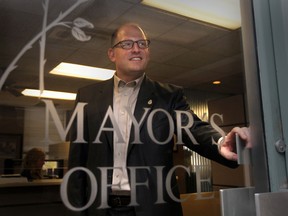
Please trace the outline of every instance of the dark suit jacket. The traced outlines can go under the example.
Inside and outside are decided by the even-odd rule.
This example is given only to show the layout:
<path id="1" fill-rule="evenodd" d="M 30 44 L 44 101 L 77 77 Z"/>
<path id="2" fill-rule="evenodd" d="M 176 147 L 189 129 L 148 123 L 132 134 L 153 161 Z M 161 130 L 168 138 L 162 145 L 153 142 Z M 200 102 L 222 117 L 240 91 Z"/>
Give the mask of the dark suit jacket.
<path id="1" fill-rule="evenodd" d="M 149 169 L 139 169 L 136 173 L 136 178 L 137 182 L 143 182 L 147 181 L 149 188 L 142 186 L 137 187 L 136 193 L 139 206 L 135 207 L 137 216 L 151 216 L 155 215 L 175 216 L 182 215 L 181 203 L 173 201 L 166 191 L 165 184 L 167 175 L 173 166 L 173 147 L 174 143 L 172 138 L 167 144 L 156 144 L 151 137 L 147 128 L 147 119 L 153 110 L 160 109 L 167 111 L 172 118 L 175 126 L 174 131 L 177 131 L 175 115 L 175 110 L 183 110 L 191 112 L 184 96 L 182 88 L 172 85 L 159 83 L 151 80 L 145 76 L 140 89 L 135 110 L 134 115 L 138 122 L 143 114 L 145 108 L 150 108 L 149 112 L 140 128 L 140 139 L 143 144 L 134 144 L 130 143 L 134 140 L 134 130 L 132 126 L 127 159 L 127 167 L 145 167 Z M 70 147 L 69 164 L 69 168 L 80 166 L 85 167 L 92 171 L 96 177 L 98 185 L 98 190 L 97 197 L 94 203 L 85 214 L 90 215 L 105 215 L 106 210 L 97 208 L 101 201 L 101 175 L 99 167 L 113 167 L 113 131 L 108 131 L 102 132 L 100 138 L 102 144 L 97 144 L 93 143 L 109 106 L 113 107 L 113 78 L 106 81 L 94 84 L 80 89 L 77 95 L 77 102 L 82 102 L 89 103 L 85 106 L 84 127 L 84 136 L 87 143 L 71 143 Z M 220 138 L 220 134 L 213 129 L 208 123 L 202 121 L 193 113 L 194 123 L 190 129 L 199 144 L 195 145 L 183 130 L 183 141 L 187 147 L 197 152 L 201 155 L 225 165 L 233 167 L 238 166 L 234 163 L 223 158 L 218 152 L 217 146 L 212 144 L 212 136 L 216 141 Z M 82 205 L 86 203 L 89 196 L 90 184 L 84 176 L 79 173 L 72 178 L 69 188 L 70 200 L 73 205 Z M 153 117 L 152 131 L 155 139 L 161 141 L 166 140 L 169 135 L 170 125 L 166 113 L 158 111 Z M 157 200 L 157 187 L 162 186 L 163 196 L 165 203 L 155 204 Z M 179 197 L 177 184 L 174 174 L 171 180 L 171 188 L 175 196 Z M 163 176 L 159 177 L 156 172 L 156 167 L 163 167 Z M 107 180 L 110 184 L 112 180 L 112 170 L 108 174 Z M 188 119 L 184 116 L 181 120 L 183 125 L 187 125 Z M 75 128 L 72 132 L 72 140 L 75 140 L 77 132 Z M 107 122 L 106 127 L 111 127 L 111 123 Z"/>

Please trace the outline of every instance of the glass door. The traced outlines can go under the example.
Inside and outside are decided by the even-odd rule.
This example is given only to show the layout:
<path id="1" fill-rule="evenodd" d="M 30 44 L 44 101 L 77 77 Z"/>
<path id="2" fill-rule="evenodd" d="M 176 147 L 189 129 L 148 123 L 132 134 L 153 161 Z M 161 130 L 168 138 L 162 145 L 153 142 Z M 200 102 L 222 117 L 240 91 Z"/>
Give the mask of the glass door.
<path id="1" fill-rule="evenodd" d="M 257 0 L 251 1 L 241 1 L 242 20 L 243 30 L 242 28 L 245 69 L 245 76 L 247 92 L 248 109 L 252 139 L 253 146 L 251 157 L 252 179 L 254 183 L 254 187 L 250 188 L 244 188 L 232 191 L 223 191 L 222 203 L 224 207 L 222 214 L 223 216 L 230 215 L 232 211 L 237 212 L 232 215 L 255 215 L 259 216 L 274 215 L 283 215 L 283 212 L 287 212 L 286 204 L 288 199 L 287 184 L 287 155 L 286 151 L 288 118 L 287 113 L 287 95 L 285 96 L 287 89 L 288 74 L 287 57 L 287 1 Z M 229 207 L 228 202 L 237 203 L 236 210 Z M 237 200 L 246 200 L 239 203 L 238 205 Z M 247 207 L 242 211 L 243 204 Z"/>
<path id="2" fill-rule="evenodd" d="M 191 168 L 190 176 L 185 172 L 176 173 L 181 196 L 190 193 L 194 193 L 190 200 L 182 203 L 183 208 L 197 216 L 196 209 L 202 216 L 204 211 L 209 211 L 209 215 L 220 215 L 219 189 L 231 187 L 243 187 L 250 190 L 253 185 L 258 193 L 271 191 L 271 182 L 275 185 L 282 185 L 284 169 L 284 154 L 275 151 L 274 142 L 284 140 L 287 135 L 287 125 L 283 123 L 286 112 L 280 107 L 286 107 L 285 94 L 285 71 L 276 76 L 265 70 L 265 54 L 271 52 L 255 49 L 262 46 L 261 24 L 262 7 L 269 5 L 267 1 L 262 6 L 259 1 L 240 0 L 241 6 L 242 26 L 232 30 L 172 12 L 156 9 L 138 0 L 55 0 L 30 1 L 10 0 L 0 2 L 1 23 L 0 81 L 0 214 L 18 215 L 26 205 L 26 212 L 59 215 L 66 211 L 58 192 L 63 176 L 67 171 L 69 144 L 66 137 L 74 107 L 74 99 L 45 99 L 38 93 L 35 98 L 23 94 L 25 89 L 58 91 L 75 94 L 78 89 L 101 81 L 70 76 L 60 76 L 52 73 L 53 69 L 61 63 L 72 63 L 115 71 L 114 66 L 107 57 L 107 50 L 110 46 L 110 35 L 123 22 L 137 22 L 146 30 L 151 40 L 151 61 L 145 72 L 150 78 L 162 82 L 183 86 L 190 107 L 203 121 L 209 121 L 209 105 L 215 107 L 225 100 L 224 107 L 220 107 L 220 112 L 227 111 L 222 128 L 228 131 L 234 126 L 245 126 L 250 125 L 253 136 L 252 163 L 233 173 L 178 146 L 173 151 L 175 162 Z M 29 182 L 21 176 L 23 161 L 29 151 L 35 147 L 44 150 L 46 162 L 61 160 L 60 166 L 44 164 L 42 172 L 43 180 Z M 50 208 L 50 203 L 42 200 L 36 196 L 45 197 L 52 186 L 52 201 L 58 208 Z M 36 185 L 34 200 L 27 199 L 22 191 Z M 238 118 L 241 114 L 241 121 L 226 122 L 227 116 Z M 283 36 L 277 33 L 279 43 L 287 37 L 287 28 Z M 275 52 L 283 58 L 285 54 L 279 45 Z M 263 101 L 271 106 L 275 115 L 268 115 L 269 111 Z M 266 80 L 273 80 L 273 88 L 267 88 Z M 272 169 L 278 180 L 271 180 L 270 170 Z M 21 201 L 15 203 L 13 198 L 22 195 Z M 213 85 L 211 81 L 222 81 L 220 85 Z M 275 56 L 268 57 L 273 66 Z M 283 127 L 279 128 L 279 119 L 282 119 Z M 256 13 L 256 32 L 253 22 Z M 237 108 L 237 114 L 228 112 Z M 283 27 L 288 23 L 283 17 Z M 272 93 L 277 93 L 277 97 L 270 97 Z M 257 11 L 252 11 L 253 2 Z M 269 149 L 266 143 L 273 143 Z M 232 107 L 227 108 L 227 100 Z M 5 194 L 9 194 L 10 199 L 6 199 Z M 281 165 L 279 174 L 277 164 Z M 270 163 L 270 156 L 275 159 Z M 280 9 L 276 3 L 273 7 Z M 50 113 L 47 119 L 47 108 Z M 259 71 L 263 74 L 260 79 Z M 35 211 L 35 204 L 39 204 Z M 262 28 L 266 27 L 264 22 Z"/>

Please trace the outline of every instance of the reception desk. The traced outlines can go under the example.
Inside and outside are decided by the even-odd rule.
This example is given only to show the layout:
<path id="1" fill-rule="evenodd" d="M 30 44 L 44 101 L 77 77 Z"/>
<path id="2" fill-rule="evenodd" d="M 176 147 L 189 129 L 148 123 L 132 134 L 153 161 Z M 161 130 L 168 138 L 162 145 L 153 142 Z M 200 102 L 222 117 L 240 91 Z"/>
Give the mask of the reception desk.
<path id="1" fill-rule="evenodd" d="M 60 189 L 61 179 L 49 179 L 39 180 L 31 182 L 26 181 L 20 178 L 17 180 L 12 178 L 8 181 L 0 180 L 0 215 L 4 216 L 63 216 L 68 215 L 66 207 L 62 203 L 60 195 Z"/>
<path id="2" fill-rule="evenodd" d="M 69 216 L 71 214 L 62 203 L 60 195 L 60 189 L 61 179 L 48 179 L 29 182 L 19 178 L 14 181 L 11 180 L 6 182 L 0 180 L 0 216 Z M 183 212 L 184 216 L 201 216 L 205 215 L 214 216 L 221 216 L 220 207 L 219 192 L 207 192 L 203 193 L 182 194 L 180 199 L 187 200 L 182 203 Z"/>

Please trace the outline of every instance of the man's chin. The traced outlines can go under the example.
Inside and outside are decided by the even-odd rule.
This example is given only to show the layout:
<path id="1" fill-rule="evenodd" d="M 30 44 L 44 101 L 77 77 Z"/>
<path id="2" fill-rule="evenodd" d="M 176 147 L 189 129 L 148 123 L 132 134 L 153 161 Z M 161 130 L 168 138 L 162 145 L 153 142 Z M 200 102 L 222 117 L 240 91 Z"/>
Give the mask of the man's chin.
<path id="1" fill-rule="evenodd" d="M 131 73 L 138 74 L 143 74 L 145 70 L 143 67 L 132 67 L 130 70 Z"/>
<path id="2" fill-rule="evenodd" d="M 132 70 L 128 73 L 132 76 L 130 77 L 134 77 L 134 79 L 136 79 L 140 77 L 144 74 L 144 70 Z"/>

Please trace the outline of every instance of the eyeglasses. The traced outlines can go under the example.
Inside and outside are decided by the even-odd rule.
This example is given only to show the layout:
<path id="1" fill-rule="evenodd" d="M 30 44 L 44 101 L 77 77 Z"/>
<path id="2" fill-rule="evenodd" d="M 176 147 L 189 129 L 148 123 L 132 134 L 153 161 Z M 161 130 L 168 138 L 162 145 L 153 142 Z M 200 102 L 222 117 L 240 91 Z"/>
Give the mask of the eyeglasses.
<path id="1" fill-rule="evenodd" d="M 134 45 L 134 43 L 138 43 L 137 44 L 140 49 L 144 49 L 149 47 L 150 41 L 148 40 L 140 40 L 136 41 L 130 40 L 123 40 L 125 41 L 121 41 L 114 45 L 112 48 L 119 47 L 123 48 L 121 49 L 125 49 L 127 50 L 132 49 L 132 48 Z"/>

